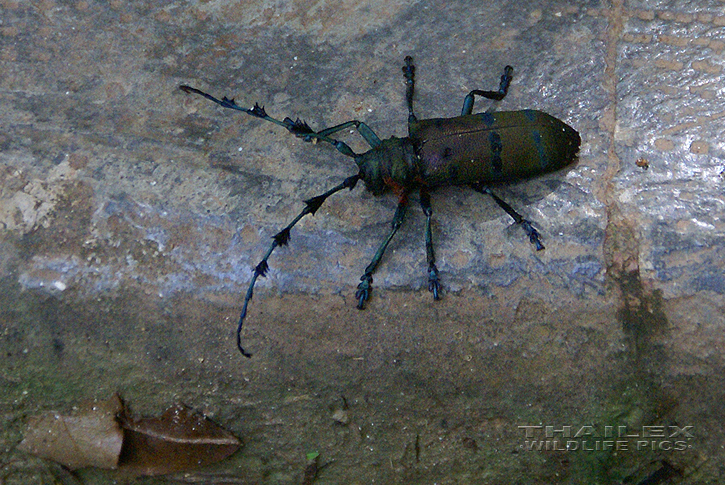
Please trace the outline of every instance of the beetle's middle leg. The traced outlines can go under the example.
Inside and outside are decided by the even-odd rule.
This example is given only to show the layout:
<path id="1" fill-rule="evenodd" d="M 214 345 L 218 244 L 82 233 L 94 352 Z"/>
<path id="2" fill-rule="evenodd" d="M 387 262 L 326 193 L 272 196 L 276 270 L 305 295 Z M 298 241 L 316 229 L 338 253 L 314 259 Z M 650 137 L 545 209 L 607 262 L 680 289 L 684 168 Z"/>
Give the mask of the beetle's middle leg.
<path id="1" fill-rule="evenodd" d="M 393 218 L 391 231 L 387 237 L 379 247 L 371 262 L 366 268 L 364 273 L 361 277 L 355 296 L 358 301 L 357 309 L 363 309 L 365 301 L 369 299 L 369 294 L 372 288 L 372 284 L 373 280 L 372 276 L 390 242 L 402 224 L 406 212 L 408 200 L 407 193 L 403 193 L 399 199 L 399 203 Z"/>
<path id="2" fill-rule="evenodd" d="M 513 218 L 515 223 L 521 226 L 526 232 L 531 243 L 535 245 L 537 251 L 545 249 L 545 248 L 540 239 L 540 235 L 538 232 L 528 220 L 524 218 L 507 203 L 496 195 L 487 187 L 479 183 L 471 184 L 472 189 L 484 194 L 490 195 L 493 199 L 507 214 Z"/>
<path id="3" fill-rule="evenodd" d="M 501 77 L 500 83 L 498 91 L 491 91 L 473 90 L 465 97 L 461 115 L 462 116 L 471 115 L 476 95 L 484 97 L 491 100 L 500 101 L 506 96 L 512 78 L 513 68 L 510 66 L 505 66 L 504 73 Z"/>
<path id="4" fill-rule="evenodd" d="M 430 200 L 430 194 L 425 188 L 421 188 L 420 193 L 420 201 L 426 220 L 426 231 L 425 236 L 426 252 L 428 267 L 428 288 L 433 294 L 435 300 L 440 299 L 439 293 L 440 291 L 440 281 L 438 275 L 438 270 L 435 263 L 435 255 L 432 240 L 431 220 L 432 214 L 432 208 Z"/>

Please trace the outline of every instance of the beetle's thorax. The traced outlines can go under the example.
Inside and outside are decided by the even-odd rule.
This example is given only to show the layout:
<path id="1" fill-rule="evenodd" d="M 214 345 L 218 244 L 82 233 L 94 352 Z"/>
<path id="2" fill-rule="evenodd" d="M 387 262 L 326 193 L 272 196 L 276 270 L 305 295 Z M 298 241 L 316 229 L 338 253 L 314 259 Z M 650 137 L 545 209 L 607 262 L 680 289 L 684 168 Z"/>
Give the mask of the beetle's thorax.
<path id="1" fill-rule="evenodd" d="M 380 145 L 366 152 L 356 156 L 355 160 L 359 168 L 361 176 L 368 190 L 375 195 L 379 195 L 389 189 L 408 188 L 414 185 L 420 178 L 420 164 L 419 159 L 415 152 L 412 142 L 408 137 L 402 138 L 392 137 L 381 141 Z"/>

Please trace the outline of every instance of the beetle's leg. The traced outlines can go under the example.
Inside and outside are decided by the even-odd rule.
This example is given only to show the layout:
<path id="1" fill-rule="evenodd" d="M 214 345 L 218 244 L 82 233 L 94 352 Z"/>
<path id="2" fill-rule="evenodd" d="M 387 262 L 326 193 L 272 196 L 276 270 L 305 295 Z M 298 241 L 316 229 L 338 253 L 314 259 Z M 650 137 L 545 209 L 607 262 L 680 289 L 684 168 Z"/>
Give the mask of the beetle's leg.
<path id="1" fill-rule="evenodd" d="M 409 113 L 408 120 L 409 125 L 416 122 L 417 118 L 414 113 L 413 108 L 413 100 L 415 80 L 414 81 L 415 67 L 411 56 L 405 56 L 405 65 L 402 69 L 404 74 L 406 85 L 406 101 Z"/>
<path id="2" fill-rule="evenodd" d="M 333 127 L 324 129 L 315 134 L 326 138 L 330 135 L 353 126 L 373 149 L 374 148 L 381 144 L 380 138 L 376 135 L 372 129 L 368 127 L 365 123 L 357 120 L 352 120 Z"/>
<path id="3" fill-rule="evenodd" d="M 472 111 L 476 94 L 477 95 L 489 99 L 498 101 L 503 99 L 506 95 L 512 78 L 513 68 L 510 66 L 505 66 L 504 73 L 501 77 L 500 84 L 498 91 L 491 91 L 473 90 L 465 97 L 463 106 L 461 116 L 470 115 Z"/>
<path id="4" fill-rule="evenodd" d="M 331 144 L 340 152 L 344 155 L 354 158 L 356 155 L 348 145 L 340 141 L 320 133 L 315 132 L 307 123 L 299 119 L 293 121 L 292 119 L 288 117 L 281 121 L 271 117 L 267 114 L 263 106 L 256 103 L 253 108 L 245 108 L 236 104 L 235 100 L 224 97 L 220 100 L 198 89 L 186 85 L 182 85 L 178 88 L 187 93 L 193 93 L 202 96 L 223 107 L 243 112 L 251 116 L 262 119 L 286 128 L 292 134 L 308 142 L 317 139 Z M 381 143 L 377 136 L 366 125 L 361 131 L 362 136 L 370 143 Z"/>
<path id="5" fill-rule="evenodd" d="M 432 208 L 430 200 L 430 195 L 426 189 L 421 187 L 420 194 L 420 201 L 426 220 L 426 231 L 425 236 L 426 252 L 428 267 L 428 288 L 433 294 L 435 300 L 439 300 L 440 284 L 438 274 L 438 270 L 435 263 L 435 255 L 432 240 L 431 220 L 432 214 Z"/>
<path id="6" fill-rule="evenodd" d="M 495 194 L 487 187 L 480 184 L 472 184 L 471 187 L 478 192 L 490 195 L 494 200 L 507 214 L 513 218 L 515 223 L 520 225 L 526 232 L 531 243 L 535 245 L 537 251 L 545 249 L 545 248 L 540 239 L 540 235 L 536 229 L 532 226 L 531 222 L 524 218 L 509 205 Z"/>
<path id="7" fill-rule="evenodd" d="M 305 208 L 295 217 L 291 223 L 273 237 L 273 242 L 263 258 L 255 267 L 252 278 L 247 291 L 238 323 L 237 332 L 237 345 L 240 352 L 246 357 L 251 357 L 251 354 L 247 353 L 242 346 L 241 341 L 241 336 L 243 323 L 247 313 L 248 304 L 252 298 L 254 286 L 258 277 L 262 276 L 264 277 L 269 269 L 268 263 L 268 259 L 276 247 L 287 245 L 290 238 L 290 229 L 306 215 L 315 213 L 329 196 L 337 192 L 346 188 L 353 189 L 360 178 L 359 174 L 347 178 L 342 183 L 322 194 L 305 200 Z"/>
<path id="8" fill-rule="evenodd" d="M 380 246 L 374 256 L 371 262 L 366 268 L 364 274 L 360 277 L 361 282 L 358 286 L 355 296 L 358 301 L 357 309 L 363 309 L 365 300 L 368 300 L 372 285 L 373 280 L 372 276 L 384 253 L 388 245 L 402 224 L 407 206 L 407 193 L 400 196 L 399 202 L 392 223 L 392 230 Z"/>

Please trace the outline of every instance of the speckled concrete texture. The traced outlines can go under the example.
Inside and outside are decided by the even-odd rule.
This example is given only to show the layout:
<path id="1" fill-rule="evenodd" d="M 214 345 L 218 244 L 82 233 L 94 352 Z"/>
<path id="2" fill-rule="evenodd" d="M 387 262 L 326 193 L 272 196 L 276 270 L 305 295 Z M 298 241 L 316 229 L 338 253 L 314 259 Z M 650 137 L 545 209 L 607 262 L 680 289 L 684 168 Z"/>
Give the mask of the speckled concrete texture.
<path id="1" fill-rule="evenodd" d="M 725 482 L 722 427 L 725 354 L 725 222 L 722 77 L 725 47 L 725 9 L 717 1 L 512 1 L 227 1 L 109 2 L 0 0 L 0 414 L 0 483 L 50 483 L 58 473 L 54 466 L 16 451 L 26 416 L 46 409 L 67 410 L 79 402 L 120 392 L 139 413 L 152 414 L 182 400 L 242 437 L 246 446 L 222 464 L 181 476 L 142 480 L 146 483 L 301 483 L 306 453 L 319 451 L 322 465 L 316 483 L 501 483 L 718 483 Z M 407 115 L 402 67 L 406 54 L 416 63 L 415 109 L 420 118 L 457 116 L 470 89 L 496 89 L 505 64 L 515 67 L 509 94 L 494 110 L 539 109 L 565 121 L 582 134 L 579 161 L 571 170 L 496 189 L 501 196 L 539 227 L 546 249 L 538 252 L 491 200 L 469 189 L 449 187 L 433 192 L 433 236 L 445 295 L 435 303 L 427 290 L 423 215 L 414 196 L 405 222 L 376 272 L 372 297 L 364 311 L 354 309 L 358 279 L 388 231 L 397 201 L 393 195 L 374 197 L 361 186 L 332 196 L 314 217 L 305 218 L 292 230 L 290 245 L 274 251 L 268 276 L 258 282 L 243 335 L 252 360 L 236 352 L 234 330 L 246 288 L 273 235 L 301 211 L 304 199 L 320 194 L 356 172 L 355 163 L 324 143 L 306 144 L 279 127 L 180 92 L 185 83 L 250 107 L 257 101 L 271 116 L 301 118 L 317 130 L 353 119 L 365 121 L 380 137 L 405 136 Z M 76 473 L 83 483 L 118 483 L 115 472 L 86 470 Z M 366 147 L 357 133 L 342 134 L 356 152 Z M 485 111 L 492 103 L 479 99 L 474 110 Z"/>

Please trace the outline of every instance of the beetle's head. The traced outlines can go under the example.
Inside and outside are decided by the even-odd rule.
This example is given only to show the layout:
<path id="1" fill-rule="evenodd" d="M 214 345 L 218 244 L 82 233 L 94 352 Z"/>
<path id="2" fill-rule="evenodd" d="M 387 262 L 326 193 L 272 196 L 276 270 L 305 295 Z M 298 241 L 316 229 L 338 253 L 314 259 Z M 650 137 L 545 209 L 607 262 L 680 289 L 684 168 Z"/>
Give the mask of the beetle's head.
<path id="1" fill-rule="evenodd" d="M 418 174 L 418 158 L 415 154 L 413 146 L 409 138 L 400 138 L 392 137 L 381 141 L 379 145 L 364 153 L 355 156 L 355 161 L 359 168 L 361 177 L 369 191 L 374 195 L 379 195 L 385 192 L 388 188 L 405 187 L 410 187 Z"/>
<path id="2" fill-rule="evenodd" d="M 375 148 L 363 153 L 359 154 L 355 156 L 355 161 L 358 166 L 360 176 L 364 183 L 367 190 L 374 195 L 380 195 L 385 192 L 387 188 L 382 173 L 380 159 L 380 155 Z"/>

